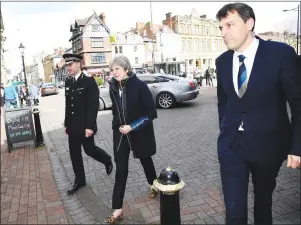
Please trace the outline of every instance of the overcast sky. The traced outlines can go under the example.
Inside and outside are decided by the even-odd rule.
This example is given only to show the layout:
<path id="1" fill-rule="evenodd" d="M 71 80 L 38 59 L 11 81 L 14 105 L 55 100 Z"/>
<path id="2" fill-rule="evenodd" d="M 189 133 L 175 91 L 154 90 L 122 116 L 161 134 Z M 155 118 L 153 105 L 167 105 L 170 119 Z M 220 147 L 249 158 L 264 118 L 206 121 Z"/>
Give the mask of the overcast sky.
<path id="1" fill-rule="evenodd" d="M 32 62 L 33 55 L 40 52 L 52 53 L 54 48 L 63 47 L 72 47 L 68 40 L 71 36 L 70 30 L 70 24 L 77 18 L 82 18 L 89 17 L 95 9 L 97 14 L 104 12 L 106 16 L 107 24 L 112 32 L 123 31 L 135 26 L 137 21 L 144 22 L 150 21 L 150 2 L 1 2 L 1 10 L 5 29 L 4 34 L 7 38 L 4 47 L 6 51 L 4 56 L 7 68 L 11 70 L 13 74 L 21 71 L 21 57 L 18 47 L 21 41 L 25 47 L 25 63 L 28 64 Z M 274 31 L 282 31 L 287 28 L 296 31 L 297 12 L 283 12 L 283 9 L 290 9 L 298 7 L 298 2 L 247 2 L 254 9 L 256 17 L 256 25 L 255 32 Z M 171 11 L 173 15 L 189 15 L 193 7 L 201 14 L 207 14 L 207 18 L 215 18 L 216 11 L 228 2 L 152 2 L 153 22 L 160 25 L 165 18 L 165 14 Z"/>

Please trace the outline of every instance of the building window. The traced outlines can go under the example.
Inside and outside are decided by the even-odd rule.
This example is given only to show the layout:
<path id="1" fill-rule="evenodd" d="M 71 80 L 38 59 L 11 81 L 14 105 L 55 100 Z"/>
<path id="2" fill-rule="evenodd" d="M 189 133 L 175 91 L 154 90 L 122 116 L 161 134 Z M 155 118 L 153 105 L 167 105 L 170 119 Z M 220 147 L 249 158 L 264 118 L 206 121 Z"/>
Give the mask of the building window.
<path id="1" fill-rule="evenodd" d="M 91 39 L 91 47 L 94 48 L 99 48 L 103 47 L 103 39 L 101 38 L 97 38 L 99 39 Z"/>
<path id="2" fill-rule="evenodd" d="M 134 46 L 134 52 L 137 52 L 137 46 Z"/>
<path id="3" fill-rule="evenodd" d="M 198 41 L 199 40 L 195 39 L 194 44 L 194 50 L 196 53 L 199 49 L 198 45 Z"/>
<path id="4" fill-rule="evenodd" d="M 207 26 L 206 29 L 206 34 L 209 35 L 210 33 L 210 27 Z"/>
<path id="5" fill-rule="evenodd" d="M 210 52 L 211 50 L 211 44 L 210 40 L 207 40 L 207 52 Z"/>
<path id="6" fill-rule="evenodd" d="M 91 25 L 92 33 L 92 37 L 100 37 L 100 26 L 98 25 Z"/>
<path id="7" fill-rule="evenodd" d="M 92 27 L 92 32 L 96 32 L 100 31 L 100 26 L 98 25 L 91 25 Z"/>
<path id="8" fill-rule="evenodd" d="M 181 43 L 182 41 L 182 51 L 185 51 L 185 46 L 186 48 L 185 43 L 185 39 L 182 39 Z"/>
<path id="9" fill-rule="evenodd" d="M 187 44 L 186 48 L 187 46 L 186 50 L 189 51 L 191 50 L 191 40 L 187 40 Z"/>
<path id="10" fill-rule="evenodd" d="M 186 32 L 185 33 L 189 34 L 190 32 L 190 25 L 186 25 Z"/>
<path id="11" fill-rule="evenodd" d="M 81 39 L 80 41 L 79 39 L 77 44 L 78 46 L 78 50 L 82 49 Z"/>
<path id="12" fill-rule="evenodd" d="M 214 51 L 218 51 L 218 45 L 217 40 L 214 40 L 213 49 Z"/>
<path id="13" fill-rule="evenodd" d="M 199 26 L 195 25 L 195 33 L 198 34 L 199 34 Z"/>
<path id="14" fill-rule="evenodd" d="M 212 67 L 212 59 L 209 59 L 208 64 L 209 67 Z"/>
<path id="15" fill-rule="evenodd" d="M 118 54 L 118 48 L 119 47 L 115 46 L 115 54 Z"/>
<path id="16" fill-rule="evenodd" d="M 123 53 L 122 50 L 122 46 L 119 46 L 119 53 Z"/>
<path id="17" fill-rule="evenodd" d="M 195 27 L 193 26 L 191 26 L 191 33 L 194 34 L 195 34 Z"/>
<path id="18" fill-rule="evenodd" d="M 184 28 L 183 24 L 180 24 L 180 28 L 179 26 L 180 30 L 179 28 L 179 33 L 184 33 L 183 28 Z"/>
<path id="19" fill-rule="evenodd" d="M 72 48 L 74 54 L 76 51 L 76 47 L 75 42 L 72 43 Z"/>
<path id="20" fill-rule="evenodd" d="M 139 64 L 139 62 L 138 57 L 135 57 L 135 64 Z"/>
<path id="21" fill-rule="evenodd" d="M 218 51 L 221 52 L 222 50 L 222 40 L 219 40 L 218 43 Z"/>
<path id="22" fill-rule="evenodd" d="M 205 34 L 204 30 L 204 26 L 201 26 L 201 34 Z"/>
<path id="23" fill-rule="evenodd" d="M 205 52 L 206 52 L 206 44 L 204 40 L 202 40 L 202 51 Z"/>
<path id="24" fill-rule="evenodd" d="M 103 53 L 91 53 L 91 62 L 94 63 L 101 63 L 106 62 L 105 59 L 105 53 L 101 52 Z"/>

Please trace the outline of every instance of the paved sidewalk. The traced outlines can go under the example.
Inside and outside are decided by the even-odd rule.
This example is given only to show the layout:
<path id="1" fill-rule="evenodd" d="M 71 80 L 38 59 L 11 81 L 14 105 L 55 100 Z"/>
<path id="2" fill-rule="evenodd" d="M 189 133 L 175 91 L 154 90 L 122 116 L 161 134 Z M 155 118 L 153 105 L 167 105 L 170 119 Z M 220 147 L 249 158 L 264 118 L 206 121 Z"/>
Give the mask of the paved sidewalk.
<path id="1" fill-rule="evenodd" d="M 4 143 L 2 143 L 1 150 L 1 224 L 67 224 L 69 223 L 61 200 L 56 188 L 46 147 L 42 147 L 35 149 L 30 142 L 23 144 L 20 148 L 21 144 L 16 144 L 16 146 L 8 156 Z M 1 136 L 5 135 L 5 133 L 1 132 Z"/>
<path id="2" fill-rule="evenodd" d="M 199 99 L 183 104 L 174 109 L 166 110 L 158 110 L 158 119 L 154 121 L 157 146 L 157 154 L 153 157 L 157 173 L 169 166 L 175 169 L 187 185 L 180 191 L 181 215 L 182 224 L 224 224 L 224 206 L 220 180 L 219 167 L 216 150 L 216 140 L 218 133 L 216 98 L 216 88 L 208 87 L 202 87 Z M 49 131 L 44 135 L 50 157 L 58 190 L 66 210 L 76 224 L 102 224 L 104 218 L 110 214 L 114 181 L 115 167 L 111 176 L 106 175 L 104 166 L 86 155 L 83 150 L 83 158 L 87 182 L 87 186 L 81 189 L 73 197 L 66 197 L 66 190 L 74 182 L 74 175 L 69 155 L 67 138 L 64 134 L 61 123 L 51 124 L 43 123 L 43 131 Z M 159 197 L 153 200 L 147 198 L 147 191 L 148 185 L 140 162 L 131 156 L 129 162 L 129 173 L 125 195 L 124 204 L 125 219 L 122 224 L 159 224 L 160 218 Z M 277 187 L 274 193 L 273 202 L 273 215 L 275 224 L 300 224 L 300 170 L 287 169 L 284 164 L 277 179 Z M 112 155 L 112 134 L 111 125 L 112 115 L 109 111 L 101 114 L 97 121 L 99 130 L 95 139 L 96 144 Z M 249 188 L 249 223 L 253 223 L 253 186 L 250 181 Z M 52 112 L 44 113 L 41 118 L 50 117 Z"/>

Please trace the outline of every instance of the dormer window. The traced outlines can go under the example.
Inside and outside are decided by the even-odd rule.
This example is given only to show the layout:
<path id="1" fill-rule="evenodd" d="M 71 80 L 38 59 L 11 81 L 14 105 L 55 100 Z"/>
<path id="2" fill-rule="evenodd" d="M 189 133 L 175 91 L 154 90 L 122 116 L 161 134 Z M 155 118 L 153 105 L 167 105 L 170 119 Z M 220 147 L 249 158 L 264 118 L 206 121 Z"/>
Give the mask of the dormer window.
<path id="1" fill-rule="evenodd" d="M 95 32 L 100 31 L 100 26 L 98 25 L 91 25 L 92 27 L 92 31 Z"/>

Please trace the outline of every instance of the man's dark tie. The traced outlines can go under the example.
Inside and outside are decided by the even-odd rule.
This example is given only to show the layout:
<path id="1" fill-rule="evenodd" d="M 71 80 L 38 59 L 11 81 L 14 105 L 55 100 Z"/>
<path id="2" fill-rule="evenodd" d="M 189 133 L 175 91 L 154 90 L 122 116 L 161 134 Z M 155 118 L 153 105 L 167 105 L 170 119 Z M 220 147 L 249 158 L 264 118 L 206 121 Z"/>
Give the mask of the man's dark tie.
<path id="1" fill-rule="evenodd" d="M 244 94 L 246 92 L 247 86 L 247 71 L 244 62 L 245 56 L 243 55 L 238 55 L 240 64 L 238 75 L 238 96 L 241 98 Z"/>

